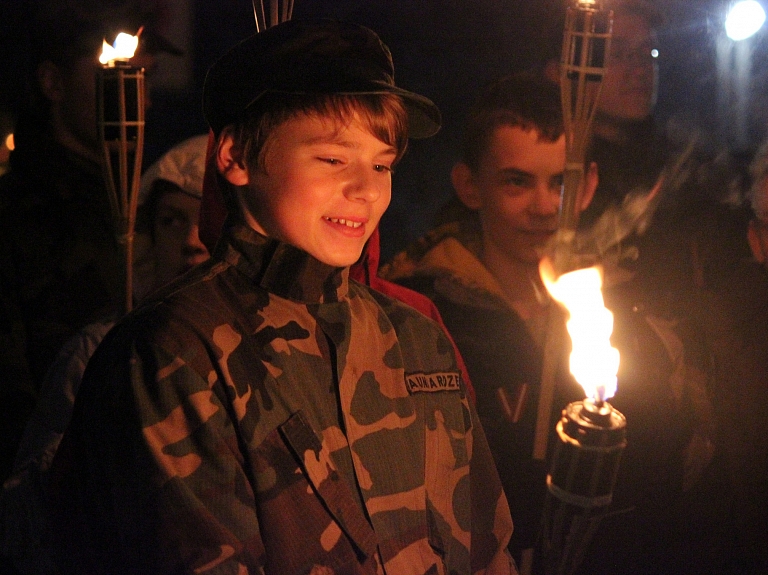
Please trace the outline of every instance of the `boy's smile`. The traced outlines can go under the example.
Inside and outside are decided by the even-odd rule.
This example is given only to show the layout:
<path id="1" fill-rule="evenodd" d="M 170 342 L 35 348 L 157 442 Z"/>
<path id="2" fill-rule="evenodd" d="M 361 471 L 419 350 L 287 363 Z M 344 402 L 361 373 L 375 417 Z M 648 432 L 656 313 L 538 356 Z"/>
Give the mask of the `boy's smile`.
<path id="1" fill-rule="evenodd" d="M 258 231 L 301 248 L 325 264 L 341 267 L 350 265 L 359 259 L 364 245 L 376 227 L 391 198 L 391 168 L 396 156 L 395 149 L 372 135 L 356 114 L 345 122 L 315 115 L 300 114 L 277 127 L 266 144 L 265 170 L 251 170 L 247 192 L 242 197 L 248 223 Z"/>
<path id="2" fill-rule="evenodd" d="M 563 135 L 555 142 L 550 142 L 540 137 L 538 130 L 524 130 L 519 127 L 502 126 L 496 129 L 491 139 L 488 151 L 481 163 L 480 169 L 474 180 L 480 203 L 479 207 L 487 248 L 493 247 L 509 258 L 523 262 L 538 262 L 541 249 L 556 230 L 562 180 L 565 163 L 565 139 Z"/>

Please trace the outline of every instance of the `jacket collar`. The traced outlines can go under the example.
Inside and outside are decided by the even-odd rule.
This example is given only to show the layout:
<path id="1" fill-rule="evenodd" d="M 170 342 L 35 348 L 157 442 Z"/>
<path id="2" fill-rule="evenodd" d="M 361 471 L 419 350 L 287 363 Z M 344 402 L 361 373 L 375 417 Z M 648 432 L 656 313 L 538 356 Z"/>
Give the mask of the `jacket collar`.
<path id="1" fill-rule="evenodd" d="M 289 244 L 262 235 L 244 224 L 235 224 L 228 228 L 226 241 L 218 243 L 217 255 L 241 271 L 256 284 L 267 291 L 278 296 L 308 304 L 315 303 L 326 303 L 340 301 L 347 297 L 349 268 L 332 267 L 321 262 L 306 252 Z"/>

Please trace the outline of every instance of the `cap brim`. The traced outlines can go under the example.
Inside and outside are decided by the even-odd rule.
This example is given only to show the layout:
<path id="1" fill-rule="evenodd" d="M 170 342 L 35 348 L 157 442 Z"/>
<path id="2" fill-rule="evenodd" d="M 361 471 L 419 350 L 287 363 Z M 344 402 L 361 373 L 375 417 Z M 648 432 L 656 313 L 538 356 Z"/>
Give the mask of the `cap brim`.
<path id="1" fill-rule="evenodd" d="M 429 99 L 423 96 L 395 87 L 391 91 L 403 98 L 404 104 L 408 113 L 409 123 L 409 137 L 416 139 L 427 138 L 435 135 L 440 129 L 442 120 L 440 112 L 436 105 Z"/>

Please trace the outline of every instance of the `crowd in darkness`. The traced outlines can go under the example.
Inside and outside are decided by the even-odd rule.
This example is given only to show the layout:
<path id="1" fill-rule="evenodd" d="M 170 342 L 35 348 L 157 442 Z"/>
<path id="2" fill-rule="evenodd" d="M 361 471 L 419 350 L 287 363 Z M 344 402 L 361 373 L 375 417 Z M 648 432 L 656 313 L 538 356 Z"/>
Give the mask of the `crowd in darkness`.
<path id="1" fill-rule="evenodd" d="M 134 459 L 103 449 L 92 430 L 112 422 L 95 406 L 109 405 L 119 420 L 120 402 L 142 411 L 142 426 L 105 432 L 104 445 L 138 445 L 139 479 L 128 487 L 149 497 L 189 502 L 189 492 L 154 491 L 152 456 L 162 460 L 183 442 L 161 446 L 173 424 L 188 416 L 203 372 L 222 390 L 219 415 L 198 423 L 219 439 L 231 430 L 230 416 L 256 435 L 249 418 L 235 413 L 253 406 L 237 386 L 252 384 L 249 362 L 267 365 L 263 381 L 310 372 L 319 384 L 294 395 L 291 385 L 276 385 L 287 405 L 311 400 L 311 421 L 298 426 L 323 425 L 321 450 L 340 468 L 330 481 L 353 482 L 353 496 L 344 505 L 364 507 L 363 527 L 390 529 L 367 505 L 381 484 L 360 485 L 356 447 L 375 467 L 376 451 L 342 419 L 361 407 L 340 391 L 343 381 L 355 381 L 353 397 L 365 386 L 356 365 L 372 359 L 350 344 L 353 325 L 386 351 L 377 386 L 392 371 L 390 352 L 411 336 L 400 361 L 447 363 L 449 379 L 461 373 L 461 402 L 437 397 L 434 411 L 459 426 L 451 430 L 455 450 L 466 446 L 455 439 L 468 430 L 451 418 L 463 409 L 464 423 L 478 417 L 478 473 L 486 473 L 497 514 L 476 536 L 501 537 L 482 560 L 524 575 L 543 573 L 539 552 L 541 510 L 552 447 L 544 459 L 530 457 L 545 344 L 561 311 L 546 294 L 537 270 L 557 225 L 566 144 L 557 76 L 566 0 L 295 0 L 294 21 L 327 18 L 372 28 L 392 51 L 396 84 L 433 100 L 442 115 L 441 128 L 430 104 L 404 154 L 397 112 L 415 119 L 409 92 L 391 112 L 388 94 L 375 93 L 390 125 L 386 139 L 361 118 L 357 88 L 345 106 L 310 99 L 305 90 L 272 86 L 274 73 L 256 98 L 231 104 L 230 94 L 240 94 L 238 59 L 226 50 L 256 29 L 249 0 L 13 0 L 0 6 L 0 132 L 14 121 L 17 146 L 0 181 L 0 571 L 57 575 L 52 548 L 69 546 L 68 533 L 52 544 L 48 523 L 103 512 L 88 501 L 106 492 L 89 469 L 107 474 Z M 616 407 L 627 415 L 629 439 L 611 513 L 602 523 L 579 574 L 677 575 L 687 570 L 705 575 L 758 575 L 768 569 L 768 445 L 761 431 L 762 415 L 768 409 L 768 77 L 756 71 L 748 126 L 737 134 L 731 117 L 717 116 L 718 79 L 723 79 L 715 57 L 722 7 L 717 0 L 617 0 L 611 65 L 594 120 L 577 206 L 576 248 L 600 257 L 606 282 L 604 297 L 616 320 L 614 343 L 622 350 Z M 147 68 L 149 95 L 139 233 L 144 250 L 137 263 L 136 305 L 147 296 L 158 309 L 193 321 L 161 324 L 141 312 L 120 322 L 121 250 L 105 195 L 93 102 L 94 51 L 104 35 L 122 26 L 143 31 L 136 62 Z M 384 172 L 392 187 L 391 203 L 353 257 L 328 256 L 314 234 L 293 233 L 297 221 L 312 229 L 312 202 L 284 221 L 278 208 L 271 222 L 248 192 L 262 191 L 257 181 L 291 196 L 293 181 L 281 171 L 252 170 L 251 162 L 288 158 L 304 139 L 288 138 L 294 128 L 327 136 L 326 114 L 361 150 L 376 149 L 376 179 Z M 228 311 L 249 300 L 253 288 L 260 313 L 284 297 L 299 309 L 280 308 L 288 319 L 306 315 L 311 351 L 248 360 L 250 311 L 222 337 Z M 236 456 L 225 461 L 254 492 L 255 516 L 285 504 L 295 473 L 281 454 L 292 439 L 283 427 L 254 448 L 241 435 L 220 440 L 265 467 L 253 477 Z M 312 303 L 304 292 L 283 291 L 281 281 L 237 282 L 251 272 L 249 256 L 266 270 L 287 250 L 290 288 L 313 294 L 322 275 L 322 296 Z M 98 386 L 99 374 L 122 373 L 132 390 L 175 384 L 176 376 L 189 397 L 152 396 L 137 399 Z M 367 302 L 339 335 L 331 329 L 346 315 L 321 317 L 328 298 L 341 297 L 350 278 L 354 295 Z M 552 431 L 563 404 L 581 398 L 562 352 L 557 358 Z M 109 331 L 106 348 L 86 373 L 86 394 L 51 476 L 47 474 L 73 411 L 73 402 L 90 355 Z M 184 524 L 187 507 L 160 511 L 179 519 L 179 562 L 198 539 L 192 512 Z M 404 559 L 392 550 L 405 541 L 395 536 L 369 557 L 356 550 L 361 570 Z M 252 121 L 279 118 L 274 125 L 258 124 L 287 145 L 271 147 L 247 134 Z M 143 440 L 163 406 L 170 426 L 157 445 Z M 436 513 L 439 530 L 466 511 L 461 500 Z M 394 477 L 407 482 L 424 480 L 412 457 Z M 238 541 L 238 559 L 259 561 L 268 553 Z M 238 485 L 219 508 L 224 518 L 244 500 Z M 206 480 L 218 481 L 218 458 L 199 457 Z M 204 210 L 229 210 L 229 220 L 212 224 L 210 211 L 198 223 L 201 200 Z M 189 23 L 183 38 L 168 19 L 180 9 Z M 379 328 L 391 320 L 396 336 L 365 324 L 374 305 Z M 190 303 L 204 296 L 222 305 L 188 312 Z M 381 293 L 417 308 L 439 325 L 404 310 Z M 97 545 L 113 534 L 71 531 Z M 334 42 L 338 24 L 310 24 Z M 509 543 L 502 488 L 516 527 Z M 323 531 L 324 517 L 289 528 Z M 266 472 L 283 473 L 285 486 L 269 487 Z M 136 561 L 169 566 L 161 551 Z M 760 63 L 765 31 L 753 40 L 753 56 Z M 301 561 L 303 550 L 267 542 Z M 239 53 L 245 68 L 271 70 Z M 207 135 L 216 136 L 215 154 L 205 157 Z M 54 409 L 43 404 L 52 384 Z M 327 538 L 311 548 L 321 557 Z M 395 158 L 393 171 L 380 157 Z"/>
<path id="2" fill-rule="evenodd" d="M 364 3 L 353 1 L 297 0 L 294 9 L 295 17 L 330 17 L 362 23 L 376 30 L 390 47 L 399 66 L 398 78 L 418 88 L 435 101 L 443 113 L 444 123 L 440 133 L 428 143 L 414 142 L 395 177 L 393 204 L 382 222 L 384 260 L 428 230 L 435 214 L 453 191 L 447 174 L 458 155 L 462 119 L 482 86 L 502 75 L 538 66 L 549 58 L 559 56 L 562 35 L 564 0 L 494 2 L 490 0 L 461 1 L 440 0 L 417 6 L 406 0 L 372 0 Z M 694 7 L 680 0 L 655 0 L 669 15 L 668 26 L 660 34 L 660 85 L 657 111 L 662 121 L 673 120 L 672 128 L 681 137 L 714 135 L 718 125 L 714 114 L 717 74 L 714 51 L 723 9 L 717 0 L 698 1 Z M 187 7 L 190 22 L 184 59 L 191 71 L 184 86 L 160 87 L 152 91 L 153 106 L 147 113 L 145 165 L 149 165 L 174 143 L 205 130 L 199 104 L 206 70 L 227 47 L 256 30 L 252 6 L 247 0 L 229 0 L 213 3 L 192 0 L 179 4 Z M 25 59 L 26 0 L 11 0 L 0 7 L 0 26 L 4 26 L 0 48 L 8 56 L 0 65 L 0 74 L 4 79 L 0 88 L 0 114 L 4 114 L 0 128 L 10 126 Z M 156 73 L 163 75 L 165 66 L 179 66 L 180 58 L 163 56 Z M 754 107 L 758 123 L 766 117 L 765 104 L 756 100 Z M 752 127 L 751 150 L 759 143 L 762 123 Z M 766 81 L 756 65 L 755 95 Z M 727 139 L 707 140 L 706 145 L 718 148 Z M 760 55 L 765 39 L 760 39 L 754 57 L 763 62 Z M 743 156 L 748 150 L 732 150 Z M 688 97 L 691 93 L 699 95 L 694 101 Z"/>

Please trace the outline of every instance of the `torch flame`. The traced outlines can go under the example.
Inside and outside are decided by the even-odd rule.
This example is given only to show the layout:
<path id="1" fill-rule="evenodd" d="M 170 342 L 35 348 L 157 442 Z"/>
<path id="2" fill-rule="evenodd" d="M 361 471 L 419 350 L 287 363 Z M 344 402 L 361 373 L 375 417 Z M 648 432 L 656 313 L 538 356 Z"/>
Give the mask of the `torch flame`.
<path id="1" fill-rule="evenodd" d="M 587 396 L 599 402 L 609 399 L 615 394 L 617 387 L 617 375 L 619 364 L 619 352 L 610 345 L 610 338 L 613 328 L 613 314 L 605 307 L 601 290 L 602 284 L 602 270 L 598 267 L 581 269 L 563 274 L 556 278 L 550 261 L 545 257 L 540 264 L 540 273 L 544 284 L 552 297 L 566 308 L 569 314 L 567 328 L 572 340 L 572 352 L 570 358 L 570 370 L 576 380 L 584 389 Z"/>
<path id="2" fill-rule="evenodd" d="M 129 60 L 133 57 L 138 46 L 141 30 L 134 36 L 124 32 L 118 34 L 113 45 L 109 45 L 104 39 L 102 52 L 99 58 L 100 64 L 107 64 L 119 60 Z"/>

